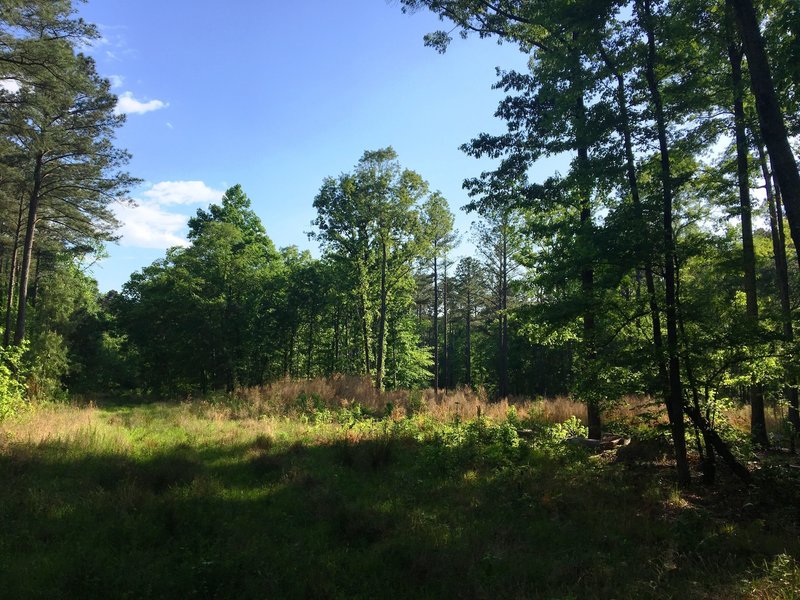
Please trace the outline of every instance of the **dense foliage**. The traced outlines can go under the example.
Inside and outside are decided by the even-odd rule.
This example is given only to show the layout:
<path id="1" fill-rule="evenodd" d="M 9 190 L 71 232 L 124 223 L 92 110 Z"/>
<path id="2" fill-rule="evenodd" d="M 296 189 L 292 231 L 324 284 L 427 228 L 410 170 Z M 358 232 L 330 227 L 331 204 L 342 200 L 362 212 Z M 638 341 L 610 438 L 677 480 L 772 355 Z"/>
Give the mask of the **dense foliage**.
<path id="1" fill-rule="evenodd" d="M 108 377 L 108 373 L 89 373 L 104 363 L 92 364 L 92 353 L 102 353 L 102 331 L 95 326 L 102 318 L 96 284 L 82 272 L 93 255 L 102 254 L 103 243 L 113 239 L 117 223 L 109 205 L 123 198 L 134 180 L 122 170 L 129 156 L 114 146 L 114 132 L 125 120 L 115 111 L 117 98 L 109 92 L 109 82 L 97 75 L 93 60 L 77 50 L 98 36 L 96 29 L 75 16 L 70 0 L 43 0 L 30 2 L 3 2 L 0 6 L 0 243 L 0 264 L 3 305 L 3 370 L 20 383 L 26 381 L 29 395 L 50 397 L 61 392 L 63 382 L 87 384 Z"/>

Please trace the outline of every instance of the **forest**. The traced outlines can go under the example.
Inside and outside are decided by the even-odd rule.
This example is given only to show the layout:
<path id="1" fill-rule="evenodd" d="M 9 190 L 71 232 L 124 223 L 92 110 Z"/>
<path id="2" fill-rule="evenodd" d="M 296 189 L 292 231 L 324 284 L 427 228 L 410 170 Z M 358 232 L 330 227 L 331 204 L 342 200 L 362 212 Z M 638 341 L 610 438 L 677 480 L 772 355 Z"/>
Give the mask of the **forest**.
<path id="1" fill-rule="evenodd" d="M 101 293 L 87 269 L 117 238 L 115 207 L 141 182 L 114 136 L 125 123 L 112 88 L 83 49 L 100 35 L 69 0 L 3 0 L 0 4 L 0 329 L 0 518 L 11 525 L 0 544 L 0 583 L 16 597 L 187 597 L 797 598 L 800 594 L 800 515 L 798 311 L 800 296 L 800 8 L 794 0 L 405 0 L 392 3 L 398 18 L 429 10 L 443 23 L 423 41 L 441 54 L 467 36 L 518 47 L 528 58 L 527 71 L 497 69 L 499 135 L 477 131 L 460 149 L 495 166 L 481 173 L 463 173 L 469 204 L 455 207 L 389 145 L 352 157 L 352 169 L 320 180 L 307 235 L 320 252 L 275 246 L 246 189 L 237 184 L 188 220 L 188 242 L 132 274 L 120 290 Z M 533 180 L 533 165 L 550 156 L 566 157 L 566 170 Z M 468 232 L 454 228 L 459 209 L 476 219 Z"/>

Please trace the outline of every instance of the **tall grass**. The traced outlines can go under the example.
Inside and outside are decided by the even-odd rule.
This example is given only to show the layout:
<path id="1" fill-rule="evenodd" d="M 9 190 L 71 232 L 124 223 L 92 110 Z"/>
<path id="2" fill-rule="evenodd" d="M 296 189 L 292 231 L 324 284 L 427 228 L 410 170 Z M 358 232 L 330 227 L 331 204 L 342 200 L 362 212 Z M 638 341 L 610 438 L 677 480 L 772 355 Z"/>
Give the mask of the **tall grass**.
<path id="1" fill-rule="evenodd" d="M 377 391 L 368 379 L 354 376 L 337 376 L 307 380 L 283 380 L 259 387 L 238 389 L 232 396 L 209 398 L 206 402 L 220 411 L 220 418 L 240 418 L 268 416 L 294 415 L 309 403 L 332 410 L 356 405 L 375 415 L 390 414 L 396 418 L 422 413 L 441 420 L 466 419 L 482 416 L 496 420 L 505 420 L 510 408 L 514 408 L 521 419 L 532 417 L 548 423 L 562 422 L 574 416 L 585 422 L 586 409 L 584 404 L 564 396 L 548 399 L 533 399 L 522 397 L 511 397 L 492 402 L 484 390 L 462 387 L 452 390 L 434 389 Z"/>

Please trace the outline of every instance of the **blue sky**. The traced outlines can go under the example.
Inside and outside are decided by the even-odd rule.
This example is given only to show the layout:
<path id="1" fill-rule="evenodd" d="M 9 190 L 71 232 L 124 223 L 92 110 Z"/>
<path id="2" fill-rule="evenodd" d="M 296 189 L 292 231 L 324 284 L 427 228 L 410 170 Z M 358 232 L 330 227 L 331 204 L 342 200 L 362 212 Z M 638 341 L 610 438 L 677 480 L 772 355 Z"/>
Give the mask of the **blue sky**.
<path id="1" fill-rule="evenodd" d="M 468 200 L 460 184 L 491 165 L 463 155 L 457 147 L 481 131 L 502 132 L 503 124 L 492 116 L 502 93 L 491 90 L 496 67 L 523 69 L 527 59 L 510 45 L 499 46 L 491 40 L 455 40 L 445 56 L 423 46 L 422 35 L 444 26 L 431 14 L 402 15 L 398 3 L 385 0 L 308 0 L 298 3 L 251 0 L 234 0 L 224 3 L 201 0 L 91 0 L 80 8 L 80 15 L 99 26 L 103 37 L 90 50 L 102 75 L 111 79 L 120 98 L 118 109 L 129 115 L 118 135 L 118 144 L 133 153 L 129 171 L 146 182 L 133 193 L 137 208 L 120 207 L 117 214 L 123 222 L 120 244 L 108 246 L 109 256 L 93 269 L 101 290 L 119 289 L 132 272 L 163 256 L 165 249 L 184 240 L 186 219 L 198 209 L 218 200 L 224 190 L 240 182 L 276 245 L 314 249 L 306 234 L 314 215 L 312 202 L 324 177 L 351 170 L 364 151 L 392 145 L 404 166 L 415 170 L 448 198 L 461 232 L 468 233 L 471 217 L 459 209 Z"/>

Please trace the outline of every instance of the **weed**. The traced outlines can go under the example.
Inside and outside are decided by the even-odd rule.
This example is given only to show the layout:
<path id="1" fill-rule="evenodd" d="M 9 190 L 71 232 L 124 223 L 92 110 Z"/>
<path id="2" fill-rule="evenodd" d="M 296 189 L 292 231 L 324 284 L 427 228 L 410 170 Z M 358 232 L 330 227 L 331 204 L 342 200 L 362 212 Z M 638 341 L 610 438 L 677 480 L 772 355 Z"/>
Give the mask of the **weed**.
<path id="1" fill-rule="evenodd" d="M 744 581 L 744 593 L 755 599 L 774 600 L 797 600 L 800 596 L 800 565 L 795 558 L 785 553 L 780 553 L 770 560 L 765 559 L 759 566 L 751 570 L 754 576 Z"/>

